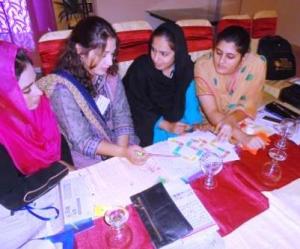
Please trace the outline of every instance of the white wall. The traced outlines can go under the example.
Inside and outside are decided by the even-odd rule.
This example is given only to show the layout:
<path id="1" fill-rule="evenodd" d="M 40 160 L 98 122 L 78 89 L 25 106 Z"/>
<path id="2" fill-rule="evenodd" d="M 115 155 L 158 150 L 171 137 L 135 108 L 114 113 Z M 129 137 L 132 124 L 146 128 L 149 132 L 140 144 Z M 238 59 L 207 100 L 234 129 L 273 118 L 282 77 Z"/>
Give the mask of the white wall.
<path id="1" fill-rule="evenodd" d="M 257 11 L 275 9 L 278 13 L 279 16 L 277 29 L 277 33 L 288 39 L 294 45 L 300 46 L 300 0 L 93 0 L 94 4 L 95 14 L 103 17 L 112 23 L 116 22 L 136 20 L 147 20 L 154 28 L 162 22 L 152 17 L 145 11 L 149 9 L 167 9 L 186 8 L 201 7 L 209 9 L 215 9 L 218 1 L 219 3 L 219 8 L 221 15 L 225 15 L 237 13 L 247 13 L 251 15 Z"/>
<path id="2" fill-rule="evenodd" d="M 215 9 L 218 1 L 222 2 L 222 0 L 94 0 L 94 10 L 95 14 L 101 16 L 109 21 L 113 23 L 116 22 L 136 20 L 146 20 L 154 27 L 155 27 L 162 22 L 152 17 L 145 11 L 151 9 L 165 9 L 188 8 L 192 8 L 197 7 L 211 9 Z M 233 1 L 239 1 L 237 0 L 230 0 Z"/>
<path id="3" fill-rule="evenodd" d="M 279 14 L 278 33 L 284 37 L 288 38 L 289 41 L 293 44 L 300 46 L 300 26 L 299 28 L 300 22 L 300 1 L 298 0 L 277 0 L 277 10 Z"/>
<path id="4" fill-rule="evenodd" d="M 300 46 L 300 27 L 299 29 L 300 21 L 300 0 L 243 0 L 242 5 L 242 13 L 247 13 L 251 15 L 257 11 L 262 10 L 276 10 L 278 14 L 278 18 L 277 33 L 282 36 L 289 40 L 294 45 Z"/>

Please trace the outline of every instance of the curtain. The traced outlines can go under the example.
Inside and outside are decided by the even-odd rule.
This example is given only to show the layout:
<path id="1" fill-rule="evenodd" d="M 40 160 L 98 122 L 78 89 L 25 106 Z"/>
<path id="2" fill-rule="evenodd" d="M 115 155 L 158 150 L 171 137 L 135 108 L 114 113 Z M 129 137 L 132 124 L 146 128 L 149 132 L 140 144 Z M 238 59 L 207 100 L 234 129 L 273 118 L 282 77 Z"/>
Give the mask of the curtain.
<path id="1" fill-rule="evenodd" d="M 12 42 L 21 47 L 23 47 L 32 52 L 35 48 L 37 42 L 41 35 L 49 31 L 56 30 L 56 25 L 53 7 L 52 0 L 0 0 L 0 40 L 4 40 Z"/>

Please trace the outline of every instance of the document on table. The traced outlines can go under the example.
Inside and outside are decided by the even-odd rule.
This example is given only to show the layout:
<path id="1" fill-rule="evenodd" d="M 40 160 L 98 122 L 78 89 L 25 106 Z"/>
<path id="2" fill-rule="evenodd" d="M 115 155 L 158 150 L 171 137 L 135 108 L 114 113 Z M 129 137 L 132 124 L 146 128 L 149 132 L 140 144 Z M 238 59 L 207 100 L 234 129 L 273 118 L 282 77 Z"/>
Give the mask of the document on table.
<path id="1" fill-rule="evenodd" d="M 161 248 L 164 249 L 205 249 L 225 249 L 225 243 L 224 241 L 218 233 L 213 231 L 202 231 L 199 233 L 195 233 L 187 237 L 185 237 Z"/>
<path id="2" fill-rule="evenodd" d="M 62 207 L 64 218 L 64 224 L 74 224 L 79 221 L 91 218 L 93 217 L 93 211 L 92 194 L 89 190 L 86 180 L 86 175 L 80 171 L 76 171 L 78 172 L 73 172 L 64 178 L 60 183 L 60 188 Z"/>
<path id="3" fill-rule="evenodd" d="M 218 227 L 214 220 L 198 198 L 189 184 L 186 184 L 179 180 L 175 181 L 168 182 L 164 184 L 164 186 L 168 193 L 180 211 L 193 228 L 193 231 L 189 235 L 166 246 L 162 249 L 196 249 L 200 248 L 213 249 L 218 249 L 225 248 L 223 241 L 217 232 Z"/>
<path id="4" fill-rule="evenodd" d="M 256 119 L 254 121 L 255 124 L 259 126 L 264 127 L 268 134 L 271 135 L 278 133 L 275 128 L 276 125 L 280 125 L 279 124 L 265 119 L 262 117 L 268 116 L 273 117 L 278 119 L 278 117 L 270 113 L 263 109 L 262 109 L 258 111 Z M 292 141 L 298 145 L 300 145 L 300 126 L 299 124 L 297 131 L 293 134 L 291 138 L 288 138 Z"/>
<path id="5" fill-rule="evenodd" d="M 115 157 L 91 167 L 88 167 L 84 169 L 88 176 L 88 180 L 87 182 L 89 190 L 93 193 L 93 203 L 97 205 L 97 207 L 125 206 L 131 203 L 130 196 L 142 191 L 158 182 L 160 174 L 149 169 L 144 165 L 138 167 L 131 164 L 128 160 Z M 148 167 L 152 168 L 153 165 L 147 162 Z"/>
<path id="6" fill-rule="evenodd" d="M 171 153 L 180 156 L 185 159 L 189 161 L 198 161 L 201 157 L 201 156 L 207 152 L 212 152 L 218 154 L 222 158 L 223 162 L 227 162 L 232 161 L 239 160 L 239 157 L 235 151 L 235 146 L 227 142 L 220 142 L 216 140 L 216 136 L 210 132 L 198 131 L 184 135 L 168 139 L 168 145 Z"/>
<path id="7" fill-rule="evenodd" d="M 151 171 L 157 171 L 155 172 L 167 180 L 171 180 L 181 178 L 188 182 L 190 178 L 197 178 L 204 174 L 199 164 L 199 159 L 204 152 L 209 151 L 218 152 L 216 153 L 223 155 L 223 162 L 238 160 L 240 159 L 235 151 L 235 146 L 227 142 L 225 143 L 221 143 L 214 141 L 216 137 L 213 133 L 197 131 L 185 135 L 170 139 L 167 141 L 156 143 L 146 148 L 147 152 L 157 154 L 157 153 L 165 155 L 179 155 L 176 157 L 164 157 L 154 156 L 150 158 L 142 168 L 147 168 Z"/>
<path id="8" fill-rule="evenodd" d="M 193 232 L 204 230 L 208 230 L 207 229 L 215 231 L 218 229 L 218 226 L 194 192 L 190 185 L 185 183 L 181 180 L 178 180 L 165 183 L 164 186 L 171 198 L 178 208 L 183 215 L 193 228 Z"/>

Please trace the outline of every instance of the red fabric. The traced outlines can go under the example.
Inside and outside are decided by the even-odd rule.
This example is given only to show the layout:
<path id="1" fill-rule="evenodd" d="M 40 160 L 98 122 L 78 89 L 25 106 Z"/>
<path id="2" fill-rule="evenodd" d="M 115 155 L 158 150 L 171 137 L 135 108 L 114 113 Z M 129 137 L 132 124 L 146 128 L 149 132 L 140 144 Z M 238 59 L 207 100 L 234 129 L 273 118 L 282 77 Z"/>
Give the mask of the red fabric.
<path id="1" fill-rule="evenodd" d="M 212 48 L 213 42 L 213 35 L 212 28 L 210 27 L 188 26 L 190 27 L 182 27 L 184 34 L 185 37 L 187 42 L 188 52 L 191 52 L 205 50 Z"/>
<path id="2" fill-rule="evenodd" d="M 235 25 L 240 26 L 244 28 L 251 34 L 251 26 L 252 22 L 251 19 L 222 19 L 218 22 L 217 29 L 217 33 L 221 32 L 221 31 L 230 26 Z"/>
<path id="3" fill-rule="evenodd" d="M 117 57 L 117 61 L 120 62 L 126 61 L 133 60 L 141 55 L 149 53 L 148 52 L 148 44 L 138 44 L 140 45 L 131 46 L 133 47 L 128 47 L 124 48 L 120 47 L 119 52 Z"/>
<path id="4" fill-rule="evenodd" d="M 271 160 L 268 154 L 268 150 L 272 147 L 274 147 L 274 143 L 280 138 L 276 135 L 271 137 L 272 141 L 272 145 L 271 145 L 264 150 L 259 151 L 256 156 L 246 151 L 239 152 L 243 165 L 237 167 L 237 172 L 240 176 L 244 178 L 259 190 L 262 191 L 270 191 L 281 187 L 300 177 L 299 162 L 299 156 L 300 148 L 292 142 L 290 141 L 287 142 L 287 149 L 286 151 L 288 156 L 285 162 L 280 162 L 280 166 L 282 170 L 282 177 L 280 181 L 276 185 L 272 186 L 266 186 L 263 184 L 260 176 L 261 168 L 265 163 Z"/>
<path id="5" fill-rule="evenodd" d="M 268 199 L 264 196 L 248 182 L 237 174 L 236 168 L 242 166 L 241 161 L 237 161 L 228 165 L 224 165 L 224 168 L 219 175 L 215 176 L 218 184 L 216 188 L 212 190 L 206 190 L 203 186 L 203 182 L 204 178 L 199 179 L 192 183 L 192 187 L 197 195 L 219 226 L 219 233 L 224 236 L 231 232 L 245 222 L 265 210 L 269 207 Z"/>
<path id="6" fill-rule="evenodd" d="M 259 179 L 260 168 L 266 161 L 270 160 L 267 154 L 269 148 L 259 151 L 256 156 L 246 151 L 239 151 L 241 160 L 226 164 L 220 174 L 216 176 L 218 187 L 212 190 L 205 190 L 203 187 L 203 178 L 197 180 L 191 184 L 196 194 L 213 217 L 220 227 L 219 233 L 223 236 L 228 234 L 253 217 L 266 210 L 269 206 L 268 199 L 259 191 L 270 190 L 281 187 L 300 177 L 299 162 L 299 147 L 289 141 L 287 149 L 288 157 L 286 161 L 282 163 L 283 175 L 282 179 L 277 186 L 271 188 L 263 185 Z M 104 234 L 107 228 L 102 219 L 96 220 L 96 227 L 78 234 L 76 238 L 78 249 L 96 249 L 104 248 Z M 129 207 L 130 216 L 129 223 L 134 235 L 134 241 L 130 249 L 134 249 L 143 248 L 147 249 L 152 247 L 149 236 L 137 213 L 133 207 Z M 271 136 L 273 142 L 278 141 L 278 136 Z"/>
<path id="7" fill-rule="evenodd" d="M 133 31 L 126 31 L 118 32 L 117 34 L 120 43 L 118 57 L 117 55 L 117 60 L 120 62 L 125 61 L 132 60 L 143 54 L 149 53 L 148 52 L 148 42 L 153 31 L 149 30 L 135 30 Z"/>
<path id="8" fill-rule="evenodd" d="M 76 234 L 75 236 L 76 242 L 76 249 L 104 249 L 108 248 L 105 241 L 105 234 L 108 229 L 108 227 L 102 218 L 95 221 L 95 226 L 89 229 Z M 131 206 L 128 207 L 129 215 L 129 219 L 128 224 L 132 230 L 133 236 L 133 240 L 130 246 L 123 249 L 154 249 L 150 237 L 139 216 L 135 209 Z"/>
<path id="9" fill-rule="evenodd" d="M 265 36 L 271 35 L 275 35 L 276 31 L 277 22 L 277 18 L 275 17 L 273 18 L 261 18 L 255 19 L 253 20 L 252 33 L 252 38 L 261 38 Z"/>
<path id="10" fill-rule="evenodd" d="M 46 41 L 38 43 L 38 48 L 41 60 L 41 64 L 42 70 L 44 74 L 48 74 L 53 71 L 57 63 L 60 56 L 64 50 L 66 43 L 67 39 L 62 39 L 58 40 Z"/>

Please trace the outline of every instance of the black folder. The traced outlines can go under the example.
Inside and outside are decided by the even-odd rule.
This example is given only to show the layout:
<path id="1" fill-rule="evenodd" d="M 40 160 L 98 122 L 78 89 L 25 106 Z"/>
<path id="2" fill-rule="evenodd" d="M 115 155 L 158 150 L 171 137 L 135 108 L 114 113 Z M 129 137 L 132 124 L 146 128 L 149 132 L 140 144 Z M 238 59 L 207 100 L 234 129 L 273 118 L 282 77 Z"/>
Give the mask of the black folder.
<path id="1" fill-rule="evenodd" d="M 184 217 L 173 201 L 164 187 L 163 184 L 159 183 L 148 189 L 135 195 L 130 197 L 138 213 L 150 235 L 153 242 L 157 248 L 164 246 L 190 233 L 193 229 L 192 227 Z"/>

